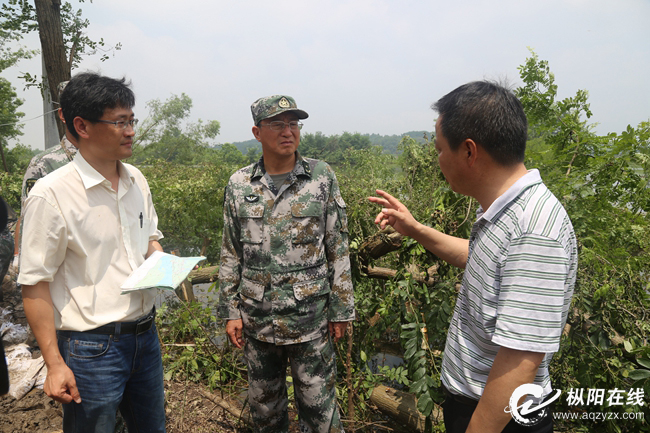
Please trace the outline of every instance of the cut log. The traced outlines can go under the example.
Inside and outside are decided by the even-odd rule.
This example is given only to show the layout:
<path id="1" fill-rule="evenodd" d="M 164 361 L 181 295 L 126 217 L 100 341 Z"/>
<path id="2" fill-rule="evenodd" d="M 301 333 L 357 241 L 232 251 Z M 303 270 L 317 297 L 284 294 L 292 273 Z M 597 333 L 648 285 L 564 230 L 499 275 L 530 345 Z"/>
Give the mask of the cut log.
<path id="1" fill-rule="evenodd" d="M 191 271 L 188 277 L 191 280 L 192 284 L 212 283 L 218 279 L 218 274 L 219 266 L 211 266 Z"/>
<path id="2" fill-rule="evenodd" d="M 375 387 L 369 400 L 383 412 L 402 424 L 407 426 L 417 432 L 424 432 L 426 418 L 417 409 L 417 398 L 412 394 L 404 392 L 382 385 Z M 440 409 L 436 405 L 433 412 L 434 419 L 441 419 Z"/>
<path id="3" fill-rule="evenodd" d="M 392 228 L 393 227 L 388 226 L 363 242 L 359 249 L 359 258 L 362 263 L 367 264 L 370 258 L 377 259 L 393 251 L 397 250 L 401 247 L 403 236 Z"/>
<path id="4" fill-rule="evenodd" d="M 397 270 L 381 267 L 368 266 L 367 268 L 362 268 L 363 271 L 368 277 L 377 279 L 390 280 L 396 277 L 397 273 Z M 438 280 L 434 277 L 437 270 L 437 266 L 433 266 L 428 270 L 432 270 L 435 272 L 427 273 L 418 271 L 414 264 L 413 266 L 413 270 L 409 269 L 411 273 L 411 278 L 415 281 L 432 287 Z"/>
<path id="5" fill-rule="evenodd" d="M 182 282 L 180 286 L 176 288 L 175 292 L 180 299 L 186 302 L 193 302 L 197 300 L 193 292 L 193 284 L 187 279 Z"/>
<path id="6" fill-rule="evenodd" d="M 403 236 L 389 226 L 374 235 L 366 239 L 360 246 L 358 256 L 361 270 L 369 277 L 377 279 L 390 280 L 394 279 L 398 273 L 397 270 L 388 268 L 371 266 L 370 259 L 378 259 L 388 254 L 401 248 Z M 418 282 L 432 287 L 437 281 L 437 274 L 438 266 L 437 264 L 422 272 L 415 264 L 409 266 L 408 271 L 413 279 Z"/>

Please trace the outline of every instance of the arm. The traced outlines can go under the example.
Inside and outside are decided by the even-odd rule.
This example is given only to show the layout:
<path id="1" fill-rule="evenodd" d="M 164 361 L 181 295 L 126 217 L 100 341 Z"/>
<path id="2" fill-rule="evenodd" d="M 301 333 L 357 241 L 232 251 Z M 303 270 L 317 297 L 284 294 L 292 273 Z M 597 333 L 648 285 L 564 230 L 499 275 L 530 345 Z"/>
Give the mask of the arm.
<path id="1" fill-rule="evenodd" d="M 478 405 L 471 418 L 467 433 L 499 433 L 512 418 L 510 414 L 503 411 L 509 404 L 510 397 L 516 388 L 520 385 L 533 382 L 539 366 L 544 358 L 544 353 L 515 350 L 502 346 L 498 352 L 489 374 L 484 391 Z"/>
<path id="2" fill-rule="evenodd" d="M 223 237 L 219 273 L 219 283 L 220 289 L 218 311 L 219 317 L 226 319 L 226 332 L 232 344 L 239 348 L 243 348 L 243 325 L 239 308 L 238 290 L 241 279 L 241 272 L 242 248 L 240 244 L 240 230 L 239 221 L 236 215 L 236 209 L 229 183 L 225 190 L 223 211 L 224 217 Z"/>
<path id="3" fill-rule="evenodd" d="M 55 330 L 53 306 L 49 288 L 49 283 L 44 280 L 34 285 L 22 285 L 22 291 L 25 315 L 40 347 L 47 369 L 47 375 L 44 387 L 45 393 L 53 399 L 62 403 L 69 403 L 74 400 L 77 404 L 81 402 L 73 372 L 68 368 L 60 354 Z"/>
<path id="4" fill-rule="evenodd" d="M 155 240 L 150 240 L 148 246 L 148 250 L 145 259 L 149 257 L 153 252 L 158 251 L 163 252 L 163 249 L 159 242 Z"/>
<path id="5" fill-rule="evenodd" d="M 324 241 L 329 270 L 331 291 L 330 296 L 330 303 L 328 313 L 328 329 L 336 343 L 344 334 L 349 322 L 355 318 L 354 305 L 354 296 L 349 256 L 347 218 L 345 204 L 341 196 L 337 180 L 330 168 L 332 178 L 327 206 L 326 223 Z"/>
<path id="6" fill-rule="evenodd" d="M 469 252 L 469 240 L 448 235 L 418 222 L 401 202 L 391 195 L 381 190 L 375 190 L 380 197 L 368 197 L 369 201 L 380 204 L 383 208 L 374 221 L 382 229 L 390 225 L 401 234 L 413 238 L 431 252 L 452 265 L 461 268 L 465 268 Z"/>

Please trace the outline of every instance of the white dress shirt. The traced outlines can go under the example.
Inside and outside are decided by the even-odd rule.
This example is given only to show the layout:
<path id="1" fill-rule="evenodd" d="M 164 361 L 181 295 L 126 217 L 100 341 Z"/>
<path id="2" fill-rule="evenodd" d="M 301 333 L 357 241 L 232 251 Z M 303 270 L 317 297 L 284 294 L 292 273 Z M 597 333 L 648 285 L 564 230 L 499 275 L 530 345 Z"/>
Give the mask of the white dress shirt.
<path id="1" fill-rule="evenodd" d="M 18 284 L 34 285 L 42 281 L 49 282 L 54 308 L 56 330 L 87 331 L 114 321 L 133 321 L 148 313 L 154 305 L 155 290 L 144 290 L 121 295 L 120 286 L 130 273 L 144 262 L 150 240 L 161 240 L 162 234 L 157 228 L 157 218 L 148 184 L 141 172 L 131 165 L 118 162 L 119 180 L 118 193 L 113 190 L 110 182 L 88 164 L 81 154 L 77 154 L 72 162 L 39 180 L 32 189 L 25 203 L 22 246 L 22 256 Z"/>

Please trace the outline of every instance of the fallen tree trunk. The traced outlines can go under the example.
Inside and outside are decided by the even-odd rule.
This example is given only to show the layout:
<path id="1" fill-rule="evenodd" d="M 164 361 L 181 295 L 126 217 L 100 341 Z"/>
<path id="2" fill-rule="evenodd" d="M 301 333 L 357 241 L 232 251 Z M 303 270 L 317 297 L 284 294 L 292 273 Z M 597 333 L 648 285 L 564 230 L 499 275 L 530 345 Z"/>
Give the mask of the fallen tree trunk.
<path id="1" fill-rule="evenodd" d="M 395 279 L 399 271 L 390 268 L 371 266 L 370 260 L 378 259 L 388 254 L 401 248 L 403 236 L 398 232 L 394 230 L 391 226 L 388 226 L 374 235 L 366 239 L 360 246 L 358 256 L 361 270 L 370 278 L 389 280 Z M 422 272 L 416 265 L 410 265 L 408 271 L 416 282 L 431 286 L 435 285 L 438 266 L 437 264 Z"/>
<path id="2" fill-rule="evenodd" d="M 191 271 L 188 277 L 191 281 L 192 284 L 212 283 L 218 279 L 218 274 L 219 266 L 211 266 L 209 267 L 203 268 L 196 270 Z"/>
<path id="3" fill-rule="evenodd" d="M 413 429 L 418 432 L 424 432 L 425 426 L 425 417 L 417 409 L 417 400 L 414 395 L 400 391 L 382 385 L 375 387 L 369 400 L 382 411 L 397 421 Z"/>
<path id="4" fill-rule="evenodd" d="M 360 247 L 358 255 L 361 262 L 367 265 L 370 259 L 377 259 L 392 252 L 397 250 L 401 247 L 403 236 L 390 226 L 387 226 L 385 229 L 381 230 L 374 235 L 365 240 Z"/>

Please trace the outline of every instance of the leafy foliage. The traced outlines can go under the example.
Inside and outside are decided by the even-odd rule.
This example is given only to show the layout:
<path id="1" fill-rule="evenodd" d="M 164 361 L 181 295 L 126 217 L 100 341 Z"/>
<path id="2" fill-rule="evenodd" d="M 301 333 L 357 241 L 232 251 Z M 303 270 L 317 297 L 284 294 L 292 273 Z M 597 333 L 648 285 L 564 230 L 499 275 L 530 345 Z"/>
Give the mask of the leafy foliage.
<path id="1" fill-rule="evenodd" d="M 179 96 L 173 95 L 162 103 L 159 99 L 151 100 L 146 104 L 150 111 L 149 115 L 138 128 L 134 142 L 132 162 L 136 164 L 154 160 L 172 161 L 178 164 L 192 165 L 201 163 L 215 159 L 214 150 L 209 147 L 210 143 L 219 133 L 220 125 L 216 120 L 205 122 L 199 119 L 196 123 L 186 123 L 191 111 L 192 105 L 192 99 L 183 93 Z M 243 157 L 238 151 L 237 163 L 245 161 Z"/>
<path id="2" fill-rule="evenodd" d="M 237 354 L 226 346 L 219 347 L 215 342 L 220 337 L 214 332 L 216 320 L 209 307 L 203 306 L 196 302 L 187 304 L 177 300 L 167 301 L 159 311 L 156 321 L 163 349 L 163 360 L 166 380 L 172 379 L 206 383 L 212 388 L 227 387 L 229 382 L 240 383 L 243 378 L 243 370 L 236 360 Z"/>
<path id="3" fill-rule="evenodd" d="M 182 255 L 197 255 L 205 245 L 205 253 L 209 261 L 215 261 L 219 253 L 223 223 L 222 211 L 224 187 L 233 170 L 229 164 L 209 163 L 190 166 L 162 161 L 157 161 L 151 165 L 139 166 L 149 183 L 159 220 L 159 228 L 166 237 L 160 242 L 166 250 L 179 249 Z"/>
<path id="4" fill-rule="evenodd" d="M 618 135 L 613 133 L 600 137 L 592 133 L 585 120 L 591 116 L 586 91 L 578 91 L 575 96 L 557 102 L 557 88 L 547 63 L 533 54 L 519 70 L 525 85 L 516 92 L 528 113 L 533 144 L 528 155 L 530 162 L 540 168 L 549 187 L 563 203 L 572 220 L 580 246 L 579 273 L 569 320 L 570 329 L 551 367 L 555 388 L 566 390 L 573 388 L 629 389 L 643 387 L 647 396 L 650 391 L 650 348 L 647 337 L 650 329 L 647 318 L 650 306 L 650 282 L 647 271 L 650 267 L 650 244 L 647 234 L 650 227 L 646 212 L 650 209 L 648 158 L 650 151 L 650 124 L 643 122 L 636 129 L 630 126 Z M 639 420 L 603 424 L 603 431 L 638 431 Z M 601 410 L 616 412 L 646 409 L 633 406 L 611 406 Z"/>
<path id="5" fill-rule="evenodd" d="M 69 2 L 62 2 L 60 10 L 61 27 L 63 34 L 63 41 L 66 52 L 66 58 L 71 59 L 70 69 L 76 68 L 85 55 L 94 55 L 99 53 L 101 62 L 107 60 L 113 54 L 121 49 L 121 43 L 109 47 L 101 37 L 99 41 L 91 40 L 87 35 L 86 30 L 90 24 L 88 20 L 83 18 L 81 9 L 75 10 Z M 19 41 L 27 34 L 38 29 L 35 7 L 27 0 L 8 0 L 0 6 L 0 36 L 9 40 Z M 25 80 L 27 87 L 34 86 L 42 87 L 41 79 L 26 72 L 21 78 Z M 23 50 L 19 50 L 23 57 L 35 54 L 36 50 Z M 2 47 L 0 43 L 0 53 L 2 53 Z"/>
<path id="6" fill-rule="evenodd" d="M 8 141 L 22 135 L 22 125 L 18 124 L 19 119 L 23 117 L 24 113 L 17 111 L 23 101 L 17 97 L 14 89 L 8 80 L 0 77 L 0 152 L 2 152 L 2 162 L 4 171 L 11 172 L 20 168 L 20 152 L 26 147 L 22 146 L 12 153 L 14 158 L 8 160 Z"/>

